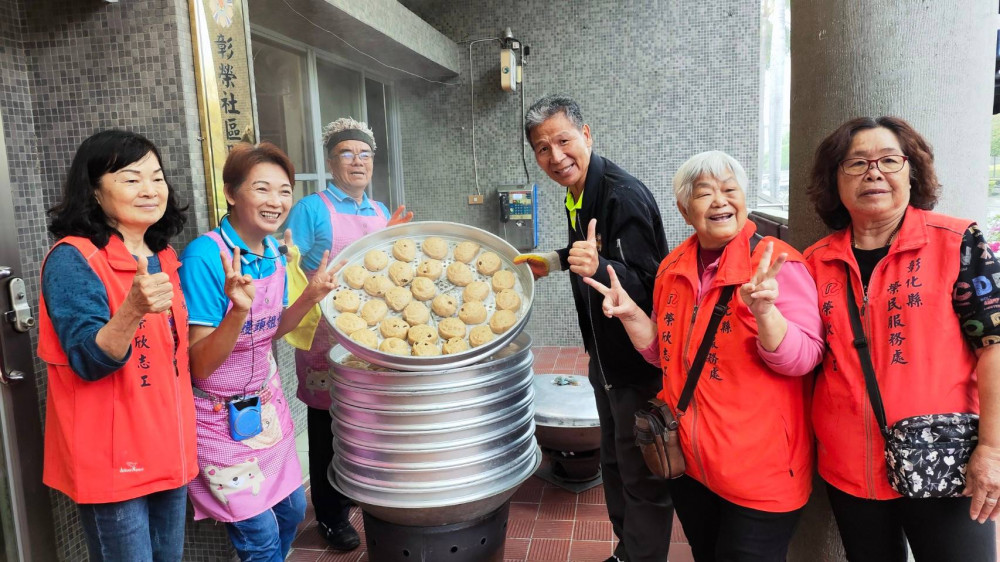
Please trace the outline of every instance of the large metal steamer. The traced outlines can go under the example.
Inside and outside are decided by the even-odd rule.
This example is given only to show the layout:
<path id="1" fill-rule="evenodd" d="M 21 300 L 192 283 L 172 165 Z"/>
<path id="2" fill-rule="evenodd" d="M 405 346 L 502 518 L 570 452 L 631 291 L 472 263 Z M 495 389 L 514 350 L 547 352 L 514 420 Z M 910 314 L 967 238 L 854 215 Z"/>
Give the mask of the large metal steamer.
<path id="1" fill-rule="evenodd" d="M 333 384 L 335 402 L 332 408 L 335 454 L 332 471 L 341 490 L 371 514 L 383 520 L 403 525 L 446 525 L 482 516 L 503 504 L 521 482 L 531 476 L 540 461 L 534 437 L 534 416 L 530 337 L 524 334 L 495 356 L 471 366 L 434 372 L 373 371 L 341 364 L 347 351 L 336 347 L 331 353 L 335 362 Z"/>
<path id="2" fill-rule="evenodd" d="M 397 236 L 420 237 L 433 235 L 472 239 L 503 257 L 506 266 L 517 274 L 525 303 L 516 326 L 493 344 L 457 355 L 423 358 L 392 356 L 350 344 L 337 346 L 329 353 L 334 372 L 331 385 L 335 457 L 329 469 L 330 482 L 363 508 L 369 557 L 374 562 L 409 560 L 489 561 L 502 559 L 509 499 L 520 485 L 536 471 L 542 458 L 535 441 L 531 338 L 522 332 L 530 310 L 533 279 L 525 266 L 513 266 L 512 259 L 518 252 L 506 242 L 484 231 L 450 223 L 419 223 L 378 232 L 349 246 L 338 259 L 355 257 L 374 247 L 384 246 Z M 330 307 L 323 307 L 326 318 L 331 321 Z"/>

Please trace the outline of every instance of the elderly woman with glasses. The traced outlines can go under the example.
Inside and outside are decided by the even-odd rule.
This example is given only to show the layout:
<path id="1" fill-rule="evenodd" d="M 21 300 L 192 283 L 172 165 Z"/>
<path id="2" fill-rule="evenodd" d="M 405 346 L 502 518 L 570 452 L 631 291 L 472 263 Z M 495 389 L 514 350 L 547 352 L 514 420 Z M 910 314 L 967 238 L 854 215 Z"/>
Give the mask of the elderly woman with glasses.
<path id="1" fill-rule="evenodd" d="M 819 144 L 808 189 L 818 215 L 834 232 L 804 252 L 817 280 L 820 313 L 825 325 L 828 351 L 815 389 L 812 415 L 818 446 L 818 470 L 825 483 L 849 561 L 906 561 L 908 542 L 917 560 L 997 560 L 994 521 L 1000 513 L 1000 371 L 998 314 L 1000 310 L 1000 267 L 974 222 L 932 212 L 940 190 L 930 144 L 906 122 L 896 117 L 857 118 L 841 125 Z M 929 465 L 914 473 L 907 496 L 901 496 L 890 483 L 882 429 L 904 418 L 944 413 L 980 413 L 979 441 L 966 468 L 965 497 L 913 498 L 930 492 L 920 488 L 929 474 Z M 884 411 L 877 422 L 878 400 L 871 400 L 866 384 L 866 371 L 874 375 Z"/>
<path id="2" fill-rule="evenodd" d="M 810 494 L 812 478 L 812 441 L 807 411 L 812 369 L 822 360 L 822 325 L 815 305 L 816 288 L 799 252 L 777 239 L 757 236 L 755 223 L 748 221 L 744 189 L 748 179 L 742 166 L 728 154 L 712 151 L 695 155 L 682 165 L 673 179 L 678 210 L 696 232 L 664 258 L 656 275 L 652 318 L 646 316 L 620 285 L 613 269 L 609 267 L 610 288 L 588 277 L 585 281 L 606 296 L 602 305 L 605 316 L 620 318 L 633 344 L 647 360 L 663 369 L 663 388 L 659 395 L 679 419 L 679 434 L 687 473 L 670 483 L 675 509 L 697 561 L 732 560 L 783 561 L 802 509 Z M 697 380 L 687 407 L 680 403 L 687 382 Z M 716 306 L 722 314 L 713 337 L 709 324 Z M 698 355 L 705 359 L 701 369 L 690 367 Z"/>

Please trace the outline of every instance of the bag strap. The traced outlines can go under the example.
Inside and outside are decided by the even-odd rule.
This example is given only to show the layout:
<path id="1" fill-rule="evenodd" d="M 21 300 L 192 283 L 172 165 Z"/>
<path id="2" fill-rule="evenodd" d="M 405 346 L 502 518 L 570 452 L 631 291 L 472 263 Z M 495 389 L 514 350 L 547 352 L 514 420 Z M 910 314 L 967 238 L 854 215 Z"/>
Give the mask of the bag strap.
<path id="1" fill-rule="evenodd" d="M 849 266 L 845 263 L 848 309 L 853 336 L 853 344 L 858 354 L 865 380 L 870 402 L 879 427 L 884 436 L 889 434 L 884 406 L 880 393 L 869 349 L 868 341 L 864 333 L 859 310 L 857 306 L 851 280 L 851 272 Z"/>
<path id="2" fill-rule="evenodd" d="M 735 286 L 725 286 L 714 309 L 701 344 L 689 370 L 686 382 L 678 401 L 677 410 L 681 414 L 686 411 L 704 366 L 705 361 L 712 345 L 719 325 L 728 307 L 728 303 L 735 290 Z M 763 238 L 760 234 L 755 232 L 751 237 L 749 243 L 751 256 L 759 243 Z"/>
<path id="3" fill-rule="evenodd" d="M 735 291 L 735 285 L 724 287 L 713 310 L 712 316 L 707 327 L 701 344 L 689 370 L 686 382 L 678 401 L 677 410 L 682 415 L 687 409 L 700 376 L 721 320 L 728 308 L 728 303 Z M 751 257 L 759 242 L 764 238 L 756 232 L 750 237 L 749 244 Z"/>
<path id="4" fill-rule="evenodd" d="M 678 401 L 677 408 L 679 413 L 683 413 L 687 408 L 699 379 L 719 325 L 728 308 L 728 303 L 735 291 L 735 284 L 724 287 L 718 301 L 714 307 L 711 318 L 705 332 L 703 339 L 689 370 L 686 382 Z"/>

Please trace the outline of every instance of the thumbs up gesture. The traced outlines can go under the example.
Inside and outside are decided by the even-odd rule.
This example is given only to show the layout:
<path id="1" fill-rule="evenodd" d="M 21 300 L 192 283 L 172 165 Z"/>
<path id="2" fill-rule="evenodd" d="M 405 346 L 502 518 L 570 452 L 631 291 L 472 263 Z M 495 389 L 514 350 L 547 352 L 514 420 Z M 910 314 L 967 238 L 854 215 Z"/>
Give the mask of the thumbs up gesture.
<path id="1" fill-rule="evenodd" d="M 148 259 L 140 254 L 137 258 L 137 271 L 128 294 L 126 300 L 139 314 L 156 313 L 162 312 L 170 308 L 172 302 L 173 290 L 169 277 L 166 273 L 161 272 L 154 274 L 148 273 Z"/>
<path id="2" fill-rule="evenodd" d="M 599 265 L 599 257 L 597 249 L 596 236 L 596 219 L 592 219 L 589 223 L 586 240 L 574 242 L 569 251 L 567 261 L 570 265 L 570 271 L 584 277 L 590 277 L 595 274 Z"/>

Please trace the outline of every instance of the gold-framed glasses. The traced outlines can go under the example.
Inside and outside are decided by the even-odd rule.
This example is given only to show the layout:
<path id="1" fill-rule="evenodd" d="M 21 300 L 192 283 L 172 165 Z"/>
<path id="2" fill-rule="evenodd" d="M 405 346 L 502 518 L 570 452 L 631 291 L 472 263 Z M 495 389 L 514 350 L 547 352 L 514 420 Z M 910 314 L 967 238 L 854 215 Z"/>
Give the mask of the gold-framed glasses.
<path id="1" fill-rule="evenodd" d="M 908 160 L 908 157 L 903 155 L 887 155 L 876 159 L 854 158 L 847 159 L 840 162 L 840 166 L 844 173 L 848 175 L 857 176 L 863 175 L 868 172 L 872 164 L 875 164 L 878 170 L 884 173 L 894 173 L 900 171 Z"/>

